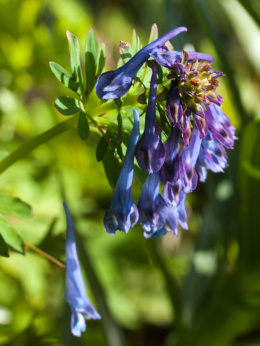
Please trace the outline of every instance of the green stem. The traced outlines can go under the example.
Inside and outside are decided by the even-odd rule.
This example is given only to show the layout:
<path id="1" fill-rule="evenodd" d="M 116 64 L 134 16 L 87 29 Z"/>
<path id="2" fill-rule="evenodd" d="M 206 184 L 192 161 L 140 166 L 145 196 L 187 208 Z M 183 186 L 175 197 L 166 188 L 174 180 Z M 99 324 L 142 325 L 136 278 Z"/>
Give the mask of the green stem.
<path id="1" fill-rule="evenodd" d="M 55 137 L 61 133 L 75 126 L 76 125 L 78 116 L 76 115 L 69 119 L 59 124 L 48 130 L 40 135 L 33 138 L 24 143 L 18 148 L 0 162 L 0 174 L 6 170 L 13 164 L 20 159 L 27 155 L 33 150 L 37 147 Z"/>
<path id="2" fill-rule="evenodd" d="M 2 173 L 15 163 L 15 162 L 24 157 L 30 153 L 36 148 L 46 142 L 57 136 L 62 133 L 76 126 L 78 118 L 78 115 L 74 115 L 67 120 L 60 123 L 52 128 L 41 134 L 31 139 L 24 143 L 9 155 L 3 159 L 0 163 L 0 174 Z M 96 126 L 96 121 L 92 118 L 94 117 L 112 110 L 114 109 L 114 105 L 112 102 L 108 102 L 100 106 L 95 109 L 91 118 Z M 93 128 L 92 131 L 96 132 Z"/>
<path id="3" fill-rule="evenodd" d="M 30 249 L 35 252 L 46 258 L 52 262 L 57 265 L 61 268 L 64 269 L 66 268 L 64 264 L 52 256 L 40 249 L 26 242 L 24 242 L 26 247 L 26 249 Z"/>

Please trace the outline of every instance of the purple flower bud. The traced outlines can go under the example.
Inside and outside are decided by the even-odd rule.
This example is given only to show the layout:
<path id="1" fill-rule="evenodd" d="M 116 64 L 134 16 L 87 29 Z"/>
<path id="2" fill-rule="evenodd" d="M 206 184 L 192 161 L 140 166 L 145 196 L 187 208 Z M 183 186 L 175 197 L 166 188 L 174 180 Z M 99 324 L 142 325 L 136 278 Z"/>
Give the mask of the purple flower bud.
<path id="1" fill-rule="evenodd" d="M 75 238 L 75 232 L 73 222 L 67 205 L 64 201 L 63 205 L 66 215 L 67 228 L 66 235 L 66 287 L 67 285 L 66 294 L 66 299 L 70 305 L 72 310 L 71 323 L 71 330 L 73 335 L 78 337 L 86 330 L 86 326 L 85 319 L 87 318 L 98 319 L 102 319 L 98 313 L 95 308 L 90 301 L 86 293 L 85 287 L 80 268 L 77 252 Z"/>
<path id="2" fill-rule="evenodd" d="M 191 140 L 189 146 L 183 147 L 179 155 L 180 157 L 180 163 L 179 167 L 180 173 L 180 178 L 183 182 L 183 188 L 185 193 L 191 192 L 196 188 L 197 184 L 197 174 L 194 168 L 200 151 L 201 141 L 198 130 L 194 128 L 192 133 Z"/>
<path id="3" fill-rule="evenodd" d="M 152 77 L 150 91 L 149 96 L 149 100 L 146 115 L 144 132 L 137 146 L 136 154 L 136 158 L 139 165 L 144 172 L 148 172 L 150 174 L 158 172 L 162 166 L 164 162 L 165 158 L 165 152 L 163 144 L 161 141 L 160 134 L 156 133 L 155 125 L 156 115 L 156 97 L 157 85 L 156 66 L 152 64 Z"/>

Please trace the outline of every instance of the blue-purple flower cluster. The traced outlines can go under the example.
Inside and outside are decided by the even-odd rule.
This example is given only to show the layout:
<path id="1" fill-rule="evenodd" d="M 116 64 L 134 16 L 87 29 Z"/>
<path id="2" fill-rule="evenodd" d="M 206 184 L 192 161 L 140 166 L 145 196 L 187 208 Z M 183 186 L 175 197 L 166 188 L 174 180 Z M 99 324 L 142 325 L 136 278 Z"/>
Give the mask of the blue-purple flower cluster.
<path id="1" fill-rule="evenodd" d="M 145 119 L 145 128 L 139 140 L 139 118 L 137 110 L 134 111 L 134 124 L 119 179 L 114 191 L 111 204 L 104 217 L 104 226 L 108 233 L 113 234 L 119 229 L 126 233 L 139 221 L 144 231 L 144 235 L 147 239 L 152 236 L 159 237 L 169 232 L 178 235 L 178 225 L 187 230 L 187 215 L 185 207 L 186 194 L 191 192 L 197 187 L 198 175 L 201 182 L 206 180 L 208 170 L 215 172 L 222 172 L 227 166 L 227 159 L 226 148 L 233 148 L 235 138 L 235 129 L 228 118 L 221 109 L 223 99 L 216 91 L 219 84 L 218 78 L 224 76 L 222 72 L 214 71 L 211 66 L 213 59 L 210 55 L 194 52 L 179 52 L 168 48 L 167 41 L 178 34 L 187 30 L 184 26 L 169 32 L 143 48 L 124 65 L 116 70 L 103 73 L 99 76 L 96 86 L 96 93 L 100 99 L 115 99 L 121 97 L 127 93 L 133 84 L 137 72 L 145 62 L 152 70 L 148 102 Z M 137 207 L 132 201 L 131 190 L 135 157 L 141 169 L 149 174 L 142 188 Z M 156 122 L 156 110 L 160 108 L 166 118 L 166 124 L 162 132 Z M 161 88 L 164 92 L 158 93 L 159 71 L 166 71 Z"/>

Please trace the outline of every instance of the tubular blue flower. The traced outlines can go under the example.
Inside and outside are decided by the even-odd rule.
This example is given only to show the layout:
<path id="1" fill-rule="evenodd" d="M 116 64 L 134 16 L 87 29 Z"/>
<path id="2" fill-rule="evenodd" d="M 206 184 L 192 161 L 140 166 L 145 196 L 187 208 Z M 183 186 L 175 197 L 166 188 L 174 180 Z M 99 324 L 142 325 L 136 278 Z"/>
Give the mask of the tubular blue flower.
<path id="1" fill-rule="evenodd" d="M 157 85 L 156 66 L 152 64 L 152 75 L 148 106 L 147 109 L 145 123 L 145 128 L 142 136 L 137 146 L 136 153 L 136 158 L 139 165 L 144 172 L 148 172 L 150 174 L 158 172 L 162 166 L 164 162 L 165 158 L 165 150 L 162 142 L 160 136 L 160 134 L 156 133 L 155 125 L 156 115 L 156 97 Z"/>
<path id="2" fill-rule="evenodd" d="M 134 161 L 135 152 L 137 144 L 139 137 L 139 116 L 137 110 L 134 110 L 134 123 L 132 131 L 130 136 L 128 145 L 126 153 L 119 178 L 116 186 L 113 192 L 113 195 L 110 206 L 106 212 L 104 219 L 104 226 L 106 230 L 109 234 L 114 234 L 118 230 L 124 231 L 126 234 L 137 222 L 139 217 L 137 208 L 132 200 L 131 193 L 131 188 L 133 179 Z"/>
<path id="3" fill-rule="evenodd" d="M 180 27 L 175 29 L 174 29 L 149 44 L 143 48 L 132 57 L 126 64 L 114 71 L 109 71 L 104 73 L 99 76 L 96 85 L 96 92 L 98 97 L 102 99 L 113 99 L 118 98 L 122 96 L 128 91 L 137 72 L 148 58 L 154 49 L 163 45 L 168 41 L 180 33 L 188 30 L 184 27 Z"/>
<path id="4" fill-rule="evenodd" d="M 168 207 L 163 197 L 159 194 L 160 180 L 159 173 L 149 175 L 142 189 L 140 197 L 138 204 L 139 216 L 139 221 L 144 230 L 144 237 L 148 238 L 155 234 L 159 230 L 163 227 L 168 214 Z"/>
<path id="5" fill-rule="evenodd" d="M 205 182 L 207 175 L 207 170 L 211 170 L 213 172 L 223 172 L 224 168 L 228 167 L 227 160 L 227 156 L 225 148 L 215 138 L 209 130 L 207 136 L 208 137 L 202 140 L 201 147 L 198 159 L 196 165 L 200 178 L 200 182 Z"/>
<path id="6" fill-rule="evenodd" d="M 70 305 L 72 310 L 71 323 L 71 330 L 73 335 L 78 337 L 86 330 L 86 326 L 85 319 L 88 318 L 96 319 L 100 319 L 101 317 L 98 313 L 95 308 L 90 301 L 86 293 L 86 291 L 80 268 L 77 252 L 75 238 L 75 232 L 73 222 L 67 205 L 64 201 L 63 206 L 65 211 L 66 217 L 67 226 L 66 237 L 66 284 L 67 288 L 66 293 L 66 299 Z"/>

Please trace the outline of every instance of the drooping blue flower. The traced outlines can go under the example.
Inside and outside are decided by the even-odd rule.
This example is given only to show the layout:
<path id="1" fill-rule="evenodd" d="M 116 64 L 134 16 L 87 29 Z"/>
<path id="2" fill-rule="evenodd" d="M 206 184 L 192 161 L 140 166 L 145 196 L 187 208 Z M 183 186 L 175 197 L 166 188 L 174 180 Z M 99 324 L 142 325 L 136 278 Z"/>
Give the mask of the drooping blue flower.
<path id="1" fill-rule="evenodd" d="M 133 203 L 131 195 L 131 190 L 133 178 L 134 164 L 134 160 L 136 148 L 139 137 L 139 116 L 137 110 L 134 110 L 134 123 L 132 131 L 130 136 L 128 145 L 126 153 L 117 184 L 114 190 L 110 206 L 106 212 L 104 218 L 104 226 L 106 230 L 109 234 L 114 234 L 118 230 L 124 231 L 126 233 L 137 223 L 139 215 L 136 205 Z"/>
<path id="2" fill-rule="evenodd" d="M 178 234 L 178 225 L 180 225 L 183 229 L 187 230 L 188 229 L 187 220 L 187 214 L 186 210 L 185 205 L 186 194 L 182 191 L 179 195 L 179 200 L 178 205 L 174 205 L 171 201 L 167 199 L 167 196 L 163 192 L 163 197 L 165 200 L 168 206 L 168 211 L 167 216 L 165 220 L 164 226 L 160 229 L 153 233 L 148 233 L 149 237 L 153 236 L 158 237 L 160 237 L 164 235 L 169 232 L 175 235 L 176 237 Z"/>
<path id="3" fill-rule="evenodd" d="M 207 175 L 207 170 L 210 170 L 215 173 L 219 172 L 223 172 L 224 168 L 228 167 L 227 160 L 227 156 L 226 151 L 223 145 L 219 143 L 209 130 L 207 134 L 206 138 L 202 139 L 202 141 L 199 156 L 196 165 L 197 170 L 199 174 L 201 182 L 205 182 Z"/>
<path id="4" fill-rule="evenodd" d="M 66 237 L 66 287 L 66 299 L 70 305 L 72 311 L 71 320 L 71 330 L 73 335 L 78 337 L 86 330 L 86 326 L 85 319 L 88 318 L 96 319 L 100 319 L 101 317 L 98 313 L 95 308 L 90 301 L 86 293 L 85 287 L 80 268 L 77 252 L 75 238 L 75 232 L 72 218 L 70 214 L 69 209 L 66 203 L 64 201 L 63 206 L 65 211 L 66 217 L 67 226 Z"/>
<path id="5" fill-rule="evenodd" d="M 132 57 L 126 64 L 114 71 L 109 71 L 104 73 L 99 76 L 96 85 L 96 92 L 98 97 L 102 99 L 113 99 L 118 98 L 122 96 L 128 91 L 137 72 L 148 58 L 154 49 L 163 45 L 168 41 L 180 33 L 188 30 L 184 27 L 180 27 L 175 29 L 174 29 L 149 44 L 143 48 Z"/>
<path id="6" fill-rule="evenodd" d="M 206 119 L 208 126 L 209 129 L 215 138 L 223 145 L 227 148 L 232 149 L 234 144 L 234 140 L 238 138 L 235 135 L 235 129 L 232 125 L 230 119 L 225 115 L 220 106 L 215 103 L 211 103 L 213 104 L 206 104 L 206 108 L 205 113 Z"/>
<path id="7" fill-rule="evenodd" d="M 150 174 L 158 172 L 162 166 L 164 162 L 165 158 L 165 150 L 163 144 L 161 140 L 160 134 L 156 133 L 155 125 L 156 115 L 156 99 L 157 85 L 156 66 L 152 64 L 152 76 L 149 97 L 148 105 L 146 113 L 145 124 L 145 128 L 140 140 L 137 146 L 136 153 L 136 158 L 139 165 L 144 172 L 148 172 Z"/>
<path id="8" fill-rule="evenodd" d="M 141 193 L 138 204 L 139 216 L 139 221 L 141 225 L 144 230 L 144 237 L 149 238 L 157 233 L 158 236 L 158 231 L 162 229 L 165 223 L 168 213 L 168 207 L 166 202 L 163 197 L 159 194 L 160 180 L 159 173 L 155 173 L 149 175 L 145 183 L 142 188 Z"/>

